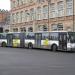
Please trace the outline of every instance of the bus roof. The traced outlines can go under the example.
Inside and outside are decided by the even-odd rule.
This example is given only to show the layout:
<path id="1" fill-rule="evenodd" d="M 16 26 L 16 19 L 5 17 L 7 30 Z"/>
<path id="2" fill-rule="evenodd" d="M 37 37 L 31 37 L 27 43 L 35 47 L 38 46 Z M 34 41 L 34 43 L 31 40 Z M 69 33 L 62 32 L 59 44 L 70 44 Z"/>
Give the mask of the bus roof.
<path id="1" fill-rule="evenodd" d="M 39 33 L 50 32 L 69 32 L 67 31 L 39 31 L 34 33 Z"/>
<path id="2" fill-rule="evenodd" d="M 4 32 L 4 33 L 0 33 L 0 34 L 12 34 L 12 33 L 46 33 L 46 32 L 69 32 L 69 31 L 37 31 L 37 32 L 8 32 L 8 33 Z M 71 32 L 71 31 L 70 31 Z"/>

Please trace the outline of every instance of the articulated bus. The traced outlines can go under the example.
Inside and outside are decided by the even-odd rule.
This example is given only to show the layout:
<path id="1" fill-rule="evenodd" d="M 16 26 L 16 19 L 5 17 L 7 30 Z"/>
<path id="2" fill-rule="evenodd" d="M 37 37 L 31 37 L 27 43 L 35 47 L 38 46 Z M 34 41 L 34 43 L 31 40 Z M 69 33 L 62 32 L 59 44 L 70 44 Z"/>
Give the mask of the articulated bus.
<path id="1" fill-rule="evenodd" d="M 0 36 L 0 46 L 5 46 L 10 47 L 8 46 L 13 47 L 23 47 L 34 48 L 38 48 L 49 49 L 53 51 L 59 50 L 64 51 L 74 51 L 75 49 L 75 32 L 60 31 L 53 31 L 51 32 L 27 32 L 23 33 L 19 32 L 11 33 L 1 33 Z"/>

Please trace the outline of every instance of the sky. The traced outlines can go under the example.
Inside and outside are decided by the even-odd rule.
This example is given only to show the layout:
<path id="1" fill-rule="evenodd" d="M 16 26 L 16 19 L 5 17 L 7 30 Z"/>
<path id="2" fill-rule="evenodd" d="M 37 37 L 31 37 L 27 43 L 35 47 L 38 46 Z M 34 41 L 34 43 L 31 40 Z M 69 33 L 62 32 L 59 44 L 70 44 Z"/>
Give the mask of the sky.
<path id="1" fill-rule="evenodd" d="M 0 0 L 0 9 L 10 10 L 10 0 Z"/>

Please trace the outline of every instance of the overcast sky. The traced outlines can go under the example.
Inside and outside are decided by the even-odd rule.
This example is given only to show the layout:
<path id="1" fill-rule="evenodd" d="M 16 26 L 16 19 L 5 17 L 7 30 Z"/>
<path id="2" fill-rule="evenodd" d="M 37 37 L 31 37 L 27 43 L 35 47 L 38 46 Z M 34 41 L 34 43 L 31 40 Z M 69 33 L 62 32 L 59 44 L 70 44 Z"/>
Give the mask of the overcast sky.
<path id="1" fill-rule="evenodd" d="M 10 10 L 10 0 L 0 0 L 0 9 Z"/>

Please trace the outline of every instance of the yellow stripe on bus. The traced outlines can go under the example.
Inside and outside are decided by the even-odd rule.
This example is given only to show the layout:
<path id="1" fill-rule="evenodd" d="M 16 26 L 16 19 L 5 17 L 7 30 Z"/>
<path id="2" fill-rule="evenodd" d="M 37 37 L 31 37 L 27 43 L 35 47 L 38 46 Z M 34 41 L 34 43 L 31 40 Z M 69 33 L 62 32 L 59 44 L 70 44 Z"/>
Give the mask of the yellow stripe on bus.
<path id="1" fill-rule="evenodd" d="M 43 43 L 45 45 L 49 45 L 49 40 L 47 39 L 45 39 Z"/>
<path id="2" fill-rule="evenodd" d="M 13 39 L 13 47 L 18 47 L 20 44 L 20 39 Z"/>

